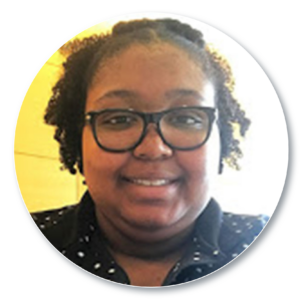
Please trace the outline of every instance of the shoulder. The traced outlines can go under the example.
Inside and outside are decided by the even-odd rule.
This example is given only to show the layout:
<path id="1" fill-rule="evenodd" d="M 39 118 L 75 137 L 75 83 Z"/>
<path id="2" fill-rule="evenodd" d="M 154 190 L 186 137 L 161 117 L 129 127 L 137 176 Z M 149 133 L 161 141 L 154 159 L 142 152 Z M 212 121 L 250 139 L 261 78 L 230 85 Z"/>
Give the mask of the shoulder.
<path id="1" fill-rule="evenodd" d="M 70 240 L 73 234 L 76 229 L 76 218 L 78 211 L 78 205 L 71 205 L 73 206 L 68 206 L 57 209 L 38 212 L 31 213 L 32 218 L 38 227 L 49 241 L 57 248 L 59 249 L 64 247 L 66 243 Z"/>
<path id="2" fill-rule="evenodd" d="M 74 206 L 67 206 L 57 209 L 43 211 L 31 213 L 31 216 L 35 222 L 38 227 L 43 231 L 50 228 L 54 227 L 58 224 L 60 224 L 64 219 L 65 221 L 65 216 L 72 215 L 74 215 L 76 207 L 76 205 L 72 205 Z"/>
<path id="3" fill-rule="evenodd" d="M 261 232 L 270 218 L 264 215 L 253 216 L 247 215 L 240 215 L 229 213 L 223 213 L 222 224 L 220 231 L 219 239 L 219 243 L 220 247 L 225 253 L 233 258 L 245 250 L 257 237 Z"/>

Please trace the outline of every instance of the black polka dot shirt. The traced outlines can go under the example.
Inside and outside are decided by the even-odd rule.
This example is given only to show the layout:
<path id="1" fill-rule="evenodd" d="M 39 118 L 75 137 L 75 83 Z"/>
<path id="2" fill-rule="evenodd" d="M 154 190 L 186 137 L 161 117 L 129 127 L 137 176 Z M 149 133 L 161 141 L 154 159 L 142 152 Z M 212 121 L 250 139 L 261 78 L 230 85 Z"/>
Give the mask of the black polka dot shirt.
<path id="1" fill-rule="evenodd" d="M 217 202 L 212 199 L 206 208 L 197 220 L 195 228 L 184 256 L 174 265 L 163 282 L 163 286 L 179 284 L 200 278 L 213 272 L 225 265 L 242 253 L 255 239 L 259 234 L 268 220 L 266 216 L 256 216 L 238 215 L 222 212 Z M 49 241 L 65 256 L 73 262 L 84 269 L 96 275 L 105 279 L 124 284 L 130 285 L 130 280 L 125 272 L 116 262 L 106 247 L 106 240 L 98 225 L 95 214 L 94 205 L 88 191 L 83 197 L 82 201 L 77 205 L 65 207 L 61 209 L 42 212 L 31 214 L 37 225 Z"/>

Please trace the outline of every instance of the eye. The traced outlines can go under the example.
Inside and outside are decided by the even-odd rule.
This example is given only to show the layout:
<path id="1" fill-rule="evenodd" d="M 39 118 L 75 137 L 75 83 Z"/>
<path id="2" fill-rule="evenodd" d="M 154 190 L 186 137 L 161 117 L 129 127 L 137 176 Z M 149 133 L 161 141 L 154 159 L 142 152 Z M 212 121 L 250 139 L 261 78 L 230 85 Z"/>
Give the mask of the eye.
<path id="1" fill-rule="evenodd" d="M 168 124 L 175 127 L 188 128 L 198 128 L 196 129 L 202 128 L 203 123 L 203 119 L 202 116 L 196 114 L 185 112 L 181 112 L 174 114 L 170 115 L 167 119 L 167 123 L 170 123 Z"/>
<path id="2" fill-rule="evenodd" d="M 130 116 L 115 116 L 117 117 L 113 117 L 106 121 L 104 122 L 107 124 L 129 124 L 134 122 L 134 119 Z"/>
<path id="3" fill-rule="evenodd" d="M 102 130 L 106 129 L 107 130 L 122 130 L 134 127 L 138 122 L 139 122 L 138 117 L 133 114 L 125 112 L 105 112 L 105 113 L 98 115 L 98 117 L 96 123 L 97 128 L 102 128 Z"/>
<path id="4" fill-rule="evenodd" d="M 190 125 L 200 123 L 203 121 L 199 118 L 197 118 L 192 116 L 182 115 L 178 115 L 180 116 L 173 117 L 172 122 L 177 123 Z"/>

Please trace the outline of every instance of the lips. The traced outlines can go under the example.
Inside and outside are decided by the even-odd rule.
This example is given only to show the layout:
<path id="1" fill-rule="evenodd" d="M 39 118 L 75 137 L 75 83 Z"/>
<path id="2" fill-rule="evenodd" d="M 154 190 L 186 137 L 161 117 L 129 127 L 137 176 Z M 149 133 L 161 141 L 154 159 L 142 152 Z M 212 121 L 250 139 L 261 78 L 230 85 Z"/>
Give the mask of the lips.
<path id="1" fill-rule="evenodd" d="M 155 187 L 166 186 L 174 183 L 178 181 L 179 181 L 179 177 L 169 176 L 171 175 L 165 175 L 167 176 L 156 174 L 158 175 L 148 174 L 150 175 L 134 176 L 122 176 L 122 179 L 129 183 L 139 186 L 151 187 Z"/>
<path id="2" fill-rule="evenodd" d="M 141 175 L 141 173 L 128 176 L 123 176 L 122 179 L 124 191 L 127 195 L 130 195 L 130 203 L 134 203 L 140 205 L 144 205 L 158 207 L 169 205 L 174 201 L 180 191 L 180 186 L 181 181 L 179 176 L 175 176 L 169 173 L 164 172 L 160 172 L 152 173 L 143 172 Z"/>
<path id="3" fill-rule="evenodd" d="M 163 186 L 168 185 L 172 183 L 172 180 L 166 179 L 135 179 L 127 178 L 125 179 L 132 183 L 137 185 L 146 186 Z"/>

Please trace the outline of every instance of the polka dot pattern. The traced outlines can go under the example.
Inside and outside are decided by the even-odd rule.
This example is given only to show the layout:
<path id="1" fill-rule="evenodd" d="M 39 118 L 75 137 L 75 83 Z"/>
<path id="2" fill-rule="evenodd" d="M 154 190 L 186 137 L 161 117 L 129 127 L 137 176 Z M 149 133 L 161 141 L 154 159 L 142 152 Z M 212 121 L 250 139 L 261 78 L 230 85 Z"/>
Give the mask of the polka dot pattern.
<path id="1" fill-rule="evenodd" d="M 36 213 L 31 214 L 33 219 L 37 225 L 41 230 L 46 230 L 49 228 L 53 229 L 53 225 L 57 225 L 59 222 L 63 220 L 63 215 L 68 212 L 74 210 L 76 206 L 67 206 L 58 210 L 53 210 L 44 212 Z"/>
<path id="2" fill-rule="evenodd" d="M 171 269 L 164 281 L 163 285 L 171 285 L 178 284 L 194 280 L 207 275 L 213 272 L 237 257 L 251 244 L 260 233 L 268 219 L 264 216 L 257 217 L 244 215 L 237 215 L 230 213 L 222 213 L 217 203 L 213 199 L 206 209 L 202 214 L 197 221 L 194 232 L 187 246 L 187 250 L 185 254 Z M 122 267 L 118 265 L 107 249 L 105 239 L 97 222 L 92 201 L 87 193 L 80 204 L 75 206 L 70 206 L 57 210 L 32 214 L 33 219 L 45 235 L 62 254 L 79 266 L 96 275 L 106 279 L 125 284 L 130 284 L 130 280 L 126 272 Z M 54 235 L 57 239 L 52 239 Z M 74 226 L 75 223 L 80 226 Z"/>

